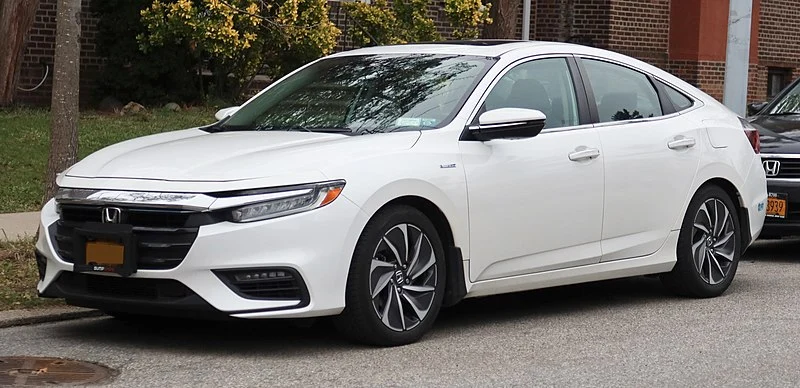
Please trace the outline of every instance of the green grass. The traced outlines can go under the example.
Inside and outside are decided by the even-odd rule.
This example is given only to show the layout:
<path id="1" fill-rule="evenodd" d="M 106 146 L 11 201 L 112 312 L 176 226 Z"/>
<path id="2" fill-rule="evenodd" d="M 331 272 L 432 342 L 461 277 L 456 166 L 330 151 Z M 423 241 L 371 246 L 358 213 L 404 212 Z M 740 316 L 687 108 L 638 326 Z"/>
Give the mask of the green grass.
<path id="1" fill-rule="evenodd" d="M 39 298 L 36 289 L 36 285 L 38 281 L 38 275 L 33 252 L 34 240 L 30 238 L 12 242 L 6 241 L 0 241 L 0 311 L 15 309 L 22 309 L 51 306 L 63 304 L 62 300 Z"/>
<path id="2" fill-rule="evenodd" d="M 0 213 L 35 211 L 40 208 L 43 194 L 43 182 L 48 156 L 50 121 L 50 112 L 45 110 L 20 109 L 0 110 Z M 128 139 L 166 131 L 183 129 L 214 122 L 215 108 L 191 108 L 177 113 L 164 110 L 155 110 L 142 113 L 123 116 L 92 113 L 82 113 L 79 122 L 79 144 L 78 157 L 82 158 L 89 154 L 106 146 Z"/>

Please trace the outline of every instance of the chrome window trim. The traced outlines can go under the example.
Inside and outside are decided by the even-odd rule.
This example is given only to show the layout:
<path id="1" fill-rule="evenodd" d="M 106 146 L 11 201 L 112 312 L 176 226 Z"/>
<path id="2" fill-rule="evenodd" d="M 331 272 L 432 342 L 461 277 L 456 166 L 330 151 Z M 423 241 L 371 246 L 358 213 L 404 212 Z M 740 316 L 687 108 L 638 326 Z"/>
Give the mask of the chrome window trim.
<path id="1" fill-rule="evenodd" d="M 539 134 L 542 135 L 552 133 L 571 131 L 594 128 L 594 124 L 582 124 L 582 125 L 566 127 L 552 128 L 545 129 Z"/>
<path id="2" fill-rule="evenodd" d="M 675 112 L 670 114 L 650 118 L 646 118 L 626 120 L 605 122 L 598 123 L 594 124 L 594 127 L 599 129 L 604 128 L 622 125 L 653 122 L 670 119 L 681 115 L 681 112 Z"/>

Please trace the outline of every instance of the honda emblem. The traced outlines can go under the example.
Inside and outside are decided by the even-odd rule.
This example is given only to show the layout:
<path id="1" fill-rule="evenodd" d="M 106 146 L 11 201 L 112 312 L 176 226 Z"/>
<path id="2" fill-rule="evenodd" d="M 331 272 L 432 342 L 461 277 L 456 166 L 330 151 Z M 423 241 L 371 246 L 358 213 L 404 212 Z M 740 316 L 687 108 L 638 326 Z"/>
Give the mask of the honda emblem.
<path id="1" fill-rule="evenodd" d="M 767 160 L 763 162 L 764 169 L 767 177 L 773 177 L 778 176 L 780 169 L 780 161 L 776 160 Z"/>
<path id="2" fill-rule="evenodd" d="M 120 208 L 112 207 L 107 207 L 102 209 L 102 223 L 120 224 L 121 220 L 122 211 Z"/>

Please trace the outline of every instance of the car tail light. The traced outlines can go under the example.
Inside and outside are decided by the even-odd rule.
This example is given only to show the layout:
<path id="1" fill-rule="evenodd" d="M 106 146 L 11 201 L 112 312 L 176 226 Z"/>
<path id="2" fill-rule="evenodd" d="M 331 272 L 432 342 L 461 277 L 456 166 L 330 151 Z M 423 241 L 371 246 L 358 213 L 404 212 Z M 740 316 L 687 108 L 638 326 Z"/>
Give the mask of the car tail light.
<path id="1" fill-rule="evenodd" d="M 760 137 L 757 129 L 750 124 L 747 120 L 740 118 L 745 134 L 749 141 L 756 154 L 760 153 Z"/>

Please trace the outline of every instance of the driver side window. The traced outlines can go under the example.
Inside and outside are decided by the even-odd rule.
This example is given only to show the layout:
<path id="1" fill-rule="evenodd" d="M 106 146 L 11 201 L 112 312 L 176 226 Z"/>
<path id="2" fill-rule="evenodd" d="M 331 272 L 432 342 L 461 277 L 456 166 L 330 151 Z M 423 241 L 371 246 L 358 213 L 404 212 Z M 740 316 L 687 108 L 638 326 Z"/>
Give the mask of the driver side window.
<path id="1" fill-rule="evenodd" d="M 484 103 L 485 111 L 503 108 L 522 108 L 539 110 L 546 115 L 545 129 L 573 126 L 579 125 L 578 109 L 573 82 L 566 58 L 548 58 L 535 60 L 517 65 L 505 74 L 491 90 Z"/>

